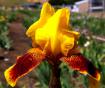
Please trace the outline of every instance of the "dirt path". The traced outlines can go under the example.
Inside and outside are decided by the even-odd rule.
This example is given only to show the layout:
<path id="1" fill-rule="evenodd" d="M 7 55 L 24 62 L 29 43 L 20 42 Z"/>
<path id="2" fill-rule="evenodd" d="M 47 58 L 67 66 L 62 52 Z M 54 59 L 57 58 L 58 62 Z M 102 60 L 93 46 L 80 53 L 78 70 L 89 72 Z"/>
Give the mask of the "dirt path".
<path id="1" fill-rule="evenodd" d="M 5 86 L 6 84 L 6 80 L 5 82 L 4 76 L 3 74 L 5 69 L 12 65 L 14 62 L 15 64 L 16 58 L 17 56 L 22 54 L 26 52 L 31 46 L 31 41 L 27 38 L 25 34 L 25 30 L 21 23 L 14 22 L 10 24 L 9 27 L 9 31 L 10 31 L 9 35 L 12 41 L 12 49 L 9 50 L 9 51 L 2 49 L 0 49 L 0 58 L 1 56 L 0 61 L 0 67 L 1 65 L 0 69 L 0 73 L 1 75 L 0 79 L 4 84 Z M 15 88 L 21 88 L 20 86 L 24 85 L 25 83 L 26 85 L 26 87 L 24 88 L 32 88 L 34 87 L 29 87 L 30 84 L 29 84 L 31 80 L 31 78 L 29 81 L 29 79 L 28 75 L 27 77 L 24 77 L 24 78 L 20 80 Z M 8 86 L 7 88 L 12 88 Z"/>

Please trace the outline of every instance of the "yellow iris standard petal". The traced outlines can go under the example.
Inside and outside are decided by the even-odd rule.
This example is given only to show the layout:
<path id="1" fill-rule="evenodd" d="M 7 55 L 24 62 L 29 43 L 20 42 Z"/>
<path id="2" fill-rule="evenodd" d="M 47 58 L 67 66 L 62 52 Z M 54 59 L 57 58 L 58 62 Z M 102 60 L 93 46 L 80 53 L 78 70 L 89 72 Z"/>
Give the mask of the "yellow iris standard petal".
<path id="1" fill-rule="evenodd" d="M 62 29 L 67 29 L 68 30 L 69 29 L 69 25 L 70 15 L 70 10 L 67 8 L 62 8 L 64 9 L 60 9 L 62 10 L 60 15 L 59 22 L 59 27 Z"/>
<path id="2" fill-rule="evenodd" d="M 78 38 L 79 38 L 79 33 L 74 31 L 70 31 L 65 29 L 65 30 L 62 31 L 62 35 L 60 36 L 61 46 L 61 51 L 66 57 L 69 51 L 70 50 L 74 48 L 76 44 L 74 43 L 76 43 Z"/>
<path id="3" fill-rule="evenodd" d="M 50 4 L 46 2 L 46 3 L 43 4 L 41 12 L 40 19 L 36 22 L 32 24 L 29 28 L 26 33 L 27 36 L 31 37 L 32 33 L 34 33 L 37 28 L 41 28 L 46 22 L 54 13 L 54 9 Z"/>
<path id="4" fill-rule="evenodd" d="M 63 35 L 62 40 L 61 47 L 61 51 L 66 57 L 70 49 L 72 49 L 74 46 L 74 37 L 70 37 L 66 35 Z"/>
<path id="5" fill-rule="evenodd" d="M 13 88 L 16 84 L 17 80 L 31 71 L 32 71 L 32 69 L 38 66 L 45 57 L 45 55 L 40 49 L 34 48 L 32 49 L 30 49 L 27 53 L 23 55 L 18 57 L 17 60 L 16 64 L 12 65 L 11 67 L 6 70 L 4 74 L 6 79 L 9 85 L 10 84 Z"/>
<path id="6" fill-rule="evenodd" d="M 67 55 L 68 51 L 73 48 L 74 44 L 75 46 L 74 42 L 78 39 L 79 34 L 78 32 L 70 31 L 71 30 L 70 27 L 69 22 L 70 12 L 68 8 L 66 8 L 60 9 L 55 12 L 53 7 L 48 3 L 46 1 L 43 6 L 41 11 L 40 18 L 38 21 L 31 25 L 26 33 L 27 35 L 29 35 L 27 36 L 32 38 L 32 45 L 35 46 L 35 44 L 39 45 L 42 49 L 46 49 L 44 48 L 46 47 L 50 48 L 46 50 L 50 50 L 51 53 L 55 55 L 62 52 L 65 55 Z"/>
<path id="7" fill-rule="evenodd" d="M 54 54 L 55 55 L 61 52 L 65 55 L 67 54 L 69 50 L 73 48 L 75 40 L 75 37 L 76 39 L 79 35 L 79 33 L 78 32 L 70 31 L 69 31 L 68 27 L 69 29 L 69 16 L 70 14 L 69 9 L 65 8 L 58 10 L 52 17 L 48 19 L 47 23 L 41 28 L 37 29 L 35 33 L 35 40 L 38 45 L 40 45 L 40 47 L 44 48 L 44 47 L 49 40 L 49 42 L 48 46 L 49 44 L 51 48 L 50 47 L 52 54 Z"/>
<path id="8" fill-rule="evenodd" d="M 26 34 L 28 34 L 29 38 L 31 35 L 32 41 L 33 39 L 33 44 L 35 44 L 35 43 L 41 47 L 43 50 L 46 47 L 50 48 L 46 50 L 49 50 L 53 53 L 51 54 L 57 55 L 55 54 L 64 53 L 62 54 L 67 55 L 68 51 L 73 48 L 73 47 L 75 44 L 74 42 L 76 41 L 79 35 L 79 33 L 78 32 L 70 31 L 69 19 L 70 13 L 69 9 L 67 8 L 60 9 L 58 10 L 54 13 L 54 8 L 52 7 L 47 3 L 46 2 L 43 6 L 43 7 L 41 11 L 40 19 L 29 28 Z M 47 45 L 49 46 L 46 46 Z"/>
<path id="9" fill-rule="evenodd" d="M 26 33 L 27 36 L 32 38 L 33 44 L 32 43 L 33 47 L 35 43 L 35 33 L 36 29 L 43 27 L 43 24 L 44 26 L 47 21 L 54 13 L 55 12 L 54 9 L 50 4 L 46 2 L 46 3 L 43 4 L 41 12 L 40 19 L 36 22 L 32 24 L 29 28 Z"/>
<path id="10" fill-rule="evenodd" d="M 41 11 L 40 17 L 41 23 L 44 23 L 45 25 L 45 21 L 48 19 L 53 15 L 55 11 L 53 7 L 47 2 L 45 3 L 44 3 L 42 8 Z"/>
<path id="11" fill-rule="evenodd" d="M 56 54 L 59 52 L 60 52 L 60 41 L 59 36 L 61 28 L 60 27 L 60 21 L 62 20 L 60 20 L 63 13 L 65 9 L 61 9 L 59 10 L 50 18 L 49 18 L 47 22 L 43 27 L 36 30 L 35 37 L 36 43 L 40 45 L 42 48 L 43 44 L 46 44 L 48 40 L 49 42 L 50 40 L 51 52 Z"/>

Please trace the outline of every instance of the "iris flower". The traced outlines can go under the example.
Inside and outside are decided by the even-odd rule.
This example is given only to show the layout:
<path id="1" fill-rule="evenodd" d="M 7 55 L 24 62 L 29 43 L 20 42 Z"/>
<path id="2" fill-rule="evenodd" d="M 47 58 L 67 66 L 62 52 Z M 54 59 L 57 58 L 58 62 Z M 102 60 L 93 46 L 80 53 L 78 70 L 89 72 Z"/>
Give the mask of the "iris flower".
<path id="1" fill-rule="evenodd" d="M 55 12 L 54 8 L 47 2 L 43 4 L 39 20 L 31 25 L 28 30 L 27 29 L 26 35 L 32 39 L 32 44 L 33 48 L 27 51 L 24 55 L 20 56 L 17 57 L 17 62 L 6 70 L 4 74 L 6 79 L 9 85 L 10 84 L 13 88 L 16 84 L 17 80 L 25 75 L 31 71 L 39 65 L 43 61 L 48 61 L 52 63 L 57 64 L 59 61 L 67 63 L 69 67 L 80 72 L 81 73 L 87 75 L 89 75 L 99 82 L 100 78 L 100 74 L 97 68 L 94 67 L 92 63 L 81 54 L 78 48 L 78 43 L 79 33 L 75 31 L 73 31 L 70 25 L 69 20 L 70 12 L 68 8 L 65 8 L 59 9 L 56 11 Z"/>

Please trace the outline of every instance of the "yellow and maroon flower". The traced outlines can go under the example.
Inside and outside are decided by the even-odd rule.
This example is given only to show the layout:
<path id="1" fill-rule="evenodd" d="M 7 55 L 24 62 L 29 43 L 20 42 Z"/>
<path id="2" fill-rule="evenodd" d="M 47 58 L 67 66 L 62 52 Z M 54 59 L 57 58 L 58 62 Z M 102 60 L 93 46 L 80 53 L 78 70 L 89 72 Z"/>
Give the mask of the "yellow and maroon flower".
<path id="1" fill-rule="evenodd" d="M 38 66 L 41 62 L 47 60 L 45 61 L 53 62 L 57 63 L 57 61 L 62 61 L 66 63 L 73 69 L 78 71 L 83 74 L 88 74 L 90 75 L 97 80 L 100 80 L 100 74 L 99 72 L 93 65 L 90 61 L 83 57 L 78 50 L 77 45 L 78 45 L 77 41 L 79 37 L 79 33 L 72 30 L 69 24 L 69 18 L 70 12 L 68 8 L 64 8 L 60 9 L 55 12 L 53 7 L 48 3 L 47 2 L 43 4 L 41 12 L 40 19 L 36 22 L 30 26 L 26 33 L 26 35 L 32 39 L 32 44 L 33 48 L 27 51 L 27 53 L 23 55 L 18 57 L 17 60 L 16 64 L 15 64 L 6 70 L 5 73 L 4 72 L 7 81 L 11 86 L 15 86 L 16 83 L 19 78 L 25 75 Z"/>

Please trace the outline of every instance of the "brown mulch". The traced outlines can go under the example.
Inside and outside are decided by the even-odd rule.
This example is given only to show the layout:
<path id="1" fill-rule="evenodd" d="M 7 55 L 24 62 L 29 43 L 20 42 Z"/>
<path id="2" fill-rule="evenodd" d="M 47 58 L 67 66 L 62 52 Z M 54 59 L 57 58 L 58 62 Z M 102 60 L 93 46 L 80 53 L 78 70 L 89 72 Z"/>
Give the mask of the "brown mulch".
<path id="1" fill-rule="evenodd" d="M 0 72 L 1 76 L 0 77 L 0 81 L 5 85 L 7 85 L 7 88 L 12 88 L 9 86 L 8 85 L 4 77 L 4 73 L 5 69 L 6 69 L 12 65 L 14 62 L 15 64 L 16 58 L 16 57 L 24 53 L 31 47 L 31 43 L 30 39 L 27 38 L 25 34 L 25 30 L 26 31 L 24 27 L 23 27 L 21 23 L 17 22 L 14 22 L 10 24 L 9 27 L 9 36 L 12 41 L 12 48 L 10 50 L 0 49 Z M 33 87 L 32 87 L 32 83 L 33 85 L 35 81 L 34 79 L 29 77 L 29 75 L 26 76 L 19 80 L 15 88 L 23 88 L 21 87 L 25 84 L 24 88 L 35 88 Z"/>

